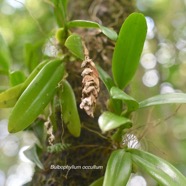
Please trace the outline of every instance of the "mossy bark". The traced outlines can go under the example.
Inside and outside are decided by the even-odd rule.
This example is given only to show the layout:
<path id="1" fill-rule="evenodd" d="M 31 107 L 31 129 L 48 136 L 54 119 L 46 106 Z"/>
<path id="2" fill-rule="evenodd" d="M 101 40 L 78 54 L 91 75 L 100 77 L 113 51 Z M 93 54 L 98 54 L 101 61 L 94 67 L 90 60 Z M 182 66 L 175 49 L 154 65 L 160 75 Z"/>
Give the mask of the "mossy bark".
<path id="1" fill-rule="evenodd" d="M 88 117 L 83 110 L 79 110 L 82 127 L 81 135 L 79 138 L 75 138 L 70 135 L 60 120 L 60 112 L 56 113 L 59 118 L 57 129 L 54 134 L 55 136 L 55 143 L 60 143 L 71 144 L 71 146 L 62 152 L 54 153 L 48 153 L 43 151 L 40 158 L 46 170 L 41 170 L 36 168 L 31 185 L 52 186 L 87 186 L 95 180 L 104 175 L 106 164 L 111 152 L 115 148 L 109 138 L 102 137 L 97 121 L 101 112 L 106 109 L 106 101 L 108 94 L 103 85 L 101 83 L 101 87 L 94 118 Z M 133 0 L 96 0 L 92 1 L 90 0 L 82 1 L 76 0 L 78 1 L 70 1 L 69 9 L 70 15 L 70 19 L 84 19 L 99 22 L 105 26 L 111 27 L 118 32 L 125 18 L 131 13 L 135 11 L 135 5 Z M 83 38 L 89 51 L 90 55 L 94 62 L 98 63 L 106 70 L 110 73 L 112 56 L 114 45 L 115 44 L 97 31 L 97 30 L 77 29 L 76 32 L 78 32 Z M 67 67 L 68 75 L 68 80 L 73 88 L 77 99 L 77 105 L 79 105 L 81 100 L 81 80 L 82 82 L 80 62 L 69 62 Z M 58 166 L 66 166 L 64 165 L 75 166 L 70 171 L 59 169 L 51 169 L 51 165 Z M 93 169 L 83 169 L 83 166 L 94 166 L 94 165 L 98 166 Z"/>

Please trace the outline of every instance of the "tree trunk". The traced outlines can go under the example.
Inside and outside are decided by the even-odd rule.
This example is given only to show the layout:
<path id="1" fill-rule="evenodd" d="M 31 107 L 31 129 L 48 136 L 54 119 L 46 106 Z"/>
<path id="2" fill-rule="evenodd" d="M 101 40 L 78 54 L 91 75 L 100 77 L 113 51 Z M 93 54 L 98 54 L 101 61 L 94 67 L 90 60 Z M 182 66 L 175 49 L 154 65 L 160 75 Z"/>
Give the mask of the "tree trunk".
<path id="1" fill-rule="evenodd" d="M 59 118 L 57 129 L 54 133 L 55 137 L 54 143 L 70 144 L 70 147 L 66 146 L 61 152 L 53 153 L 49 153 L 44 150 L 39 158 L 43 164 L 45 169 L 43 170 L 36 168 L 31 185 L 52 186 L 87 186 L 95 180 L 104 175 L 107 161 L 114 146 L 110 140 L 102 135 L 98 126 L 98 118 L 102 111 L 106 109 L 106 101 L 108 94 L 103 85 L 101 84 L 101 89 L 99 95 L 94 118 L 87 116 L 85 112 L 79 109 L 79 111 L 82 127 L 81 135 L 79 138 L 75 138 L 70 135 L 60 120 L 60 110 L 57 114 Z M 98 22 L 107 27 L 112 27 L 115 31 L 119 32 L 119 29 L 127 16 L 131 13 L 135 11 L 134 2 L 130 0 L 93 0 L 80 1 L 70 1 L 69 7 L 70 19 L 84 19 Z M 90 58 L 101 66 L 110 73 L 111 62 L 114 45 L 115 44 L 96 30 L 78 29 L 76 31 L 81 35 L 85 42 L 90 54 Z M 74 90 L 76 96 L 78 108 L 79 107 L 81 96 L 82 79 L 81 74 L 82 71 L 80 62 L 69 62 L 67 68 L 68 74 L 67 78 Z M 63 169 L 51 169 L 51 165 L 58 166 L 74 166 L 71 170 Z M 90 166 L 94 169 L 83 169 L 83 166 Z M 46 146 L 49 144 L 46 141 Z"/>

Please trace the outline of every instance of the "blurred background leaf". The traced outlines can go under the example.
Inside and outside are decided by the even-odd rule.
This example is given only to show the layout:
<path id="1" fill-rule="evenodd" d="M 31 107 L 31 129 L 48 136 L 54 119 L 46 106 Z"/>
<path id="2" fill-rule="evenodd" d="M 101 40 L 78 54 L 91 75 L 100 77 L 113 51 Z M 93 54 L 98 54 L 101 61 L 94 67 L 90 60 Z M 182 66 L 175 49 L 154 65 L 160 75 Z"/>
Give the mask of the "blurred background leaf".
<path id="1" fill-rule="evenodd" d="M 11 61 L 11 59 L 8 47 L 1 34 L 0 35 L 0 72 L 3 73 L 7 74 L 8 72 Z"/>
<path id="2" fill-rule="evenodd" d="M 21 71 L 17 70 L 18 71 L 14 71 L 9 74 L 10 82 L 11 86 L 14 86 L 24 82 L 24 81 L 26 78 L 25 74 Z"/>

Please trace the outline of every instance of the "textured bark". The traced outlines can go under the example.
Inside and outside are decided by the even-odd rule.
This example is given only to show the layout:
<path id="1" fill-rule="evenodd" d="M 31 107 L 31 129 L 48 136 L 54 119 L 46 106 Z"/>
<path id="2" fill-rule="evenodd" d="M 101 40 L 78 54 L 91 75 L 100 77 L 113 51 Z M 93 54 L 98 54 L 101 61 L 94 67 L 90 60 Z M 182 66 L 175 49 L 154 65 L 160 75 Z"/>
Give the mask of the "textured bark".
<path id="1" fill-rule="evenodd" d="M 81 136 L 77 138 L 72 137 L 68 132 L 60 119 L 60 113 L 56 113 L 58 117 L 58 127 L 55 133 L 55 139 L 54 143 L 67 143 L 72 145 L 62 152 L 54 153 L 48 153 L 44 150 L 42 153 L 40 158 L 46 170 L 42 171 L 37 168 L 36 169 L 31 185 L 52 186 L 87 186 L 95 180 L 104 175 L 107 161 L 114 146 L 111 141 L 103 137 L 102 136 L 97 123 L 98 118 L 101 113 L 106 107 L 106 100 L 108 96 L 107 92 L 101 82 L 101 87 L 95 112 L 93 118 L 87 115 L 84 110 L 79 109 L 79 111 L 82 127 Z M 82 1 L 76 0 L 78 1 L 70 1 L 69 10 L 70 14 L 70 19 L 83 19 L 95 21 L 100 23 L 107 27 L 111 27 L 118 32 L 125 18 L 131 13 L 135 11 L 134 2 L 130 0 L 90 0 Z M 82 36 L 89 51 L 90 58 L 101 66 L 110 73 L 111 62 L 114 45 L 115 44 L 96 30 L 78 29 L 76 31 Z M 81 76 L 82 70 L 80 62 L 69 62 L 67 68 L 68 74 L 67 78 L 75 92 L 78 107 L 81 101 L 82 78 Z M 54 170 L 50 169 L 50 165 L 57 165 L 64 166 L 62 165 L 91 166 L 95 165 L 99 166 L 103 166 L 103 169 L 91 170 L 81 169 L 66 171 L 68 170 Z"/>

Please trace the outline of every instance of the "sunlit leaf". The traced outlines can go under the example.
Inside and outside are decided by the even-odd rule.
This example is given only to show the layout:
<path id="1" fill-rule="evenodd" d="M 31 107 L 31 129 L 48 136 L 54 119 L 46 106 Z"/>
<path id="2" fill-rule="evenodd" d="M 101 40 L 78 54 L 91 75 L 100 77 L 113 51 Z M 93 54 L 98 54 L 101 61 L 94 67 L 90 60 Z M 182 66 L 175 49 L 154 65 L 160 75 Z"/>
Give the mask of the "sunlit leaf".
<path id="1" fill-rule="evenodd" d="M 98 121 L 100 129 L 104 132 L 117 128 L 121 126 L 125 126 L 125 128 L 129 128 L 130 127 L 132 123 L 129 119 L 122 116 L 120 116 L 110 112 L 103 112 L 103 114 L 99 117 Z"/>
<path id="2" fill-rule="evenodd" d="M 43 165 L 39 159 L 38 154 L 37 156 L 37 152 L 36 145 L 33 146 L 24 151 L 25 156 L 34 163 L 41 169 L 44 169 Z"/>
<path id="3" fill-rule="evenodd" d="M 65 43 L 65 45 L 69 50 L 69 51 L 77 57 L 81 59 L 82 60 L 84 60 L 84 52 L 81 38 L 80 36 L 76 34 L 71 34 L 73 35 L 70 35 L 67 39 Z"/>
<path id="4" fill-rule="evenodd" d="M 117 33 L 113 30 L 109 28 L 103 26 L 97 23 L 92 21 L 82 20 L 72 20 L 74 21 L 70 21 L 67 26 L 68 26 L 68 28 L 76 27 L 91 28 L 99 28 L 102 32 L 104 34 L 109 38 L 112 40 L 116 41 L 117 39 Z"/>
<path id="5" fill-rule="evenodd" d="M 170 186 L 186 185 L 186 177 L 181 174 L 175 167 L 168 162 L 154 155 L 144 151 L 136 149 L 129 149 L 126 151 L 129 151 L 131 153 L 132 159 L 137 166 L 139 166 L 139 168 L 143 169 L 155 179 L 160 185 Z"/>
<path id="6" fill-rule="evenodd" d="M 63 81 L 62 85 L 61 100 L 61 105 L 62 119 L 67 126 L 68 129 L 71 134 L 76 137 L 79 137 L 81 130 L 81 125 L 79 116 L 77 108 L 75 96 L 72 88 L 68 82 L 67 81 Z"/>
<path id="7" fill-rule="evenodd" d="M 126 185 L 129 179 L 132 169 L 132 164 L 131 157 L 130 153 L 126 152 L 122 149 L 114 151 L 113 151 L 108 161 L 104 178 L 103 186 L 122 186 Z"/>
<path id="8" fill-rule="evenodd" d="M 122 89 L 128 84 L 133 77 L 137 69 L 139 62 L 144 43 L 146 37 L 147 27 L 145 18 L 142 14 L 138 13 L 132 13 L 125 21 L 122 26 L 120 30 L 119 34 L 114 51 L 112 62 L 112 70 L 114 79 L 118 87 Z"/>
<path id="9" fill-rule="evenodd" d="M 181 103 L 179 104 L 184 103 L 186 103 L 186 94 L 184 93 L 168 93 L 166 94 L 157 95 L 153 97 L 152 97 L 140 102 L 139 104 L 139 108 L 142 108 L 151 106 L 160 105 L 166 104 Z"/>
<path id="10" fill-rule="evenodd" d="M 133 111 L 138 109 L 139 105 L 137 101 L 132 97 L 130 96 L 120 89 L 116 87 L 112 87 L 110 91 L 110 93 L 113 99 L 116 99 L 123 100 L 126 104 L 128 108 L 128 112 Z"/>

